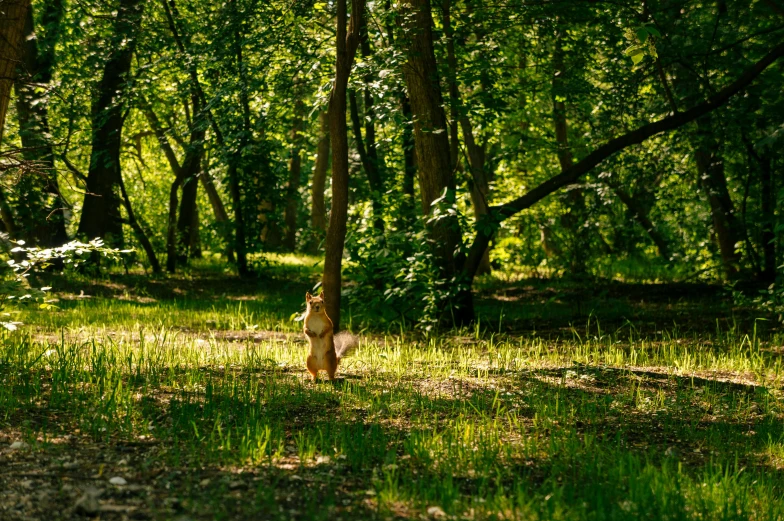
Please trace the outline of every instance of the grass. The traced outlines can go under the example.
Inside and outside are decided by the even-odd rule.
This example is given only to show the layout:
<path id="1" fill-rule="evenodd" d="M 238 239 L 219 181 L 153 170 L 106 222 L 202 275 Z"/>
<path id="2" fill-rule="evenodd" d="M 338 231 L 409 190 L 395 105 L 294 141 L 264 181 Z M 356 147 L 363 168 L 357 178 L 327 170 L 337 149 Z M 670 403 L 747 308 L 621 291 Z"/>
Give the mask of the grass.
<path id="1" fill-rule="evenodd" d="M 24 316 L 28 326 L 22 334 L 5 334 L 0 351 L 0 465 L 0 519 L 69 519 L 81 513 L 103 519 L 745 519 L 784 520 L 784 430 L 782 334 L 734 312 L 708 288 L 612 286 L 604 292 L 546 281 L 502 285 L 488 283 L 479 293 L 480 324 L 474 328 L 430 338 L 367 328 L 357 312 L 354 330 L 364 330 L 360 350 L 341 367 L 339 383 L 309 383 L 304 367 L 305 343 L 290 315 L 300 310 L 311 264 L 284 257 L 274 278 L 249 285 L 206 273 L 152 282 L 130 274 L 101 281 L 63 280 L 54 285 L 75 296 L 80 285 L 93 297 L 63 301 L 61 312 Z M 83 498 L 91 494 L 99 499 L 89 508 Z M 13 441 L 25 441 L 27 448 L 9 449 Z M 109 484 L 112 477 L 124 477 L 126 485 Z"/>

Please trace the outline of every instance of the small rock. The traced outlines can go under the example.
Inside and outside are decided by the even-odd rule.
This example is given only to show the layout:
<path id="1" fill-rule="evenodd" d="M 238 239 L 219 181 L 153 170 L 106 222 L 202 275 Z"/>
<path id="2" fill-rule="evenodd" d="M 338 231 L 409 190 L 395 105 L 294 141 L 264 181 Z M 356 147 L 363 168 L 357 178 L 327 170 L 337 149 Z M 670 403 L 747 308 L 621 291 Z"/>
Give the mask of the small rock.
<path id="1" fill-rule="evenodd" d="M 71 461 L 73 462 L 69 462 L 63 463 L 62 467 L 65 469 L 70 470 L 75 469 L 79 467 L 79 463 L 76 461 Z"/>
<path id="2" fill-rule="evenodd" d="M 205 478 L 200 481 L 200 486 L 202 487 L 206 487 L 210 484 L 210 480 L 209 478 Z"/>
<path id="3" fill-rule="evenodd" d="M 127 484 L 127 482 L 124 478 L 117 476 L 110 478 L 109 483 L 110 483 L 114 485 L 122 486 Z"/>
<path id="4" fill-rule="evenodd" d="M 327 464 L 331 462 L 331 458 L 328 456 L 318 456 L 316 460 L 316 463 L 319 464 Z"/>
<path id="5" fill-rule="evenodd" d="M 28 444 L 22 441 L 15 441 L 10 445 L 10 449 L 15 450 L 21 450 L 26 449 L 30 446 Z"/>
<path id="6" fill-rule="evenodd" d="M 436 519 L 441 519 L 446 517 L 446 514 L 440 507 L 436 506 L 430 506 L 432 507 L 428 507 L 427 512 L 428 515 Z"/>
<path id="7" fill-rule="evenodd" d="M 75 502 L 75 511 L 80 514 L 89 515 L 96 515 L 100 510 L 100 504 L 98 499 L 102 492 L 100 490 L 90 487 L 85 490 L 83 495 Z"/>
<path id="8" fill-rule="evenodd" d="M 246 484 L 242 481 L 237 480 L 229 482 L 229 489 L 231 490 L 235 490 L 241 488 L 245 488 Z"/>

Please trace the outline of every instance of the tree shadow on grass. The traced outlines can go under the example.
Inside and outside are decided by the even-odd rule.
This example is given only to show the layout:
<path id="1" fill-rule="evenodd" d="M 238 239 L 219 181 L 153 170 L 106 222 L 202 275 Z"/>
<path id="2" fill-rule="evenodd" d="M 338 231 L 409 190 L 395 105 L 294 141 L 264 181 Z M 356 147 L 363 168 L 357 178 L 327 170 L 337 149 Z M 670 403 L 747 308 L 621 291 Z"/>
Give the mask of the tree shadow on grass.
<path id="1" fill-rule="evenodd" d="M 758 387 L 710 380 L 613 370 L 600 371 L 579 364 L 568 368 L 520 372 L 453 394 L 425 379 L 416 387 L 398 388 L 396 380 L 345 378 L 338 384 L 309 384 L 297 376 L 259 367 L 228 379 L 219 373 L 210 375 L 210 387 L 201 391 L 167 391 L 165 399 L 150 399 L 136 407 L 137 423 L 153 427 L 145 440 L 111 431 L 96 439 L 79 434 L 62 442 L 78 422 L 79 404 L 51 404 L 44 398 L 35 404 L 37 417 L 48 419 L 49 435 L 55 438 L 36 456 L 26 459 L 21 452 L 8 456 L 9 470 L 0 477 L 0 484 L 18 497 L 36 498 L 33 491 L 51 491 L 7 518 L 66 518 L 75 514 L 75 505 L 88 486 L 103 489 L 101 519 L 170 519 L 183 514 L 192 519 L 232 518 L 237 519 L 366 519 L 419 516 L 431 502 L 448 509 L 471 496 L 492 502 L 494 497 L 512 497 L 516 492 L 533 498 L 568 490 L 570 495 L 556 496 L 564 508 L 580 508 L 581 503 L 617 511 L 637 470 L 681 463 L 695 476 L 715 462 L 728 463 L 736 458 L 779 488 L 784 484 L 782 473 L 759 457 L 769 439 L 782 440 L 784 426 L 770 414 L 723 418 L 703 409 L 696 389 L 708 388 L 715 396 L 756 401 L 760 398 Z M 505 456 L 504 446 L 522 441 L 503 437 L 500 443 L 462 445 L 455 419 L 480 429 L 497 422 L 501 433 L 521 435 L 508 424 L 512 412 L 527 429 L 523 437 L 542 446 L 528 456 L 516 450 Z M 683 394 L 671 409 L 640 409 L 640 394 L 662 391 Z M 32 404 L 23 404 L 17 414 L 7 416 L 10 430 L 39 429 L 29 423 Z M 617 460 L 628 462 L 629 468 L 616 476 L 610 471 Z M 603 385 L 581 385 L 579 375 L 588 374 Z M 128 486 L 109 485 L 112 476 L 125 477 Z M 590 496 L 605 487 L 605 505 Z M 577 385 L 565 376 L 569 370 L 577 375 Z M 513 393 L 500 393 L 499 386 L 507 386 Z M 454 444 L 443 452 L 443 443 Z"/>

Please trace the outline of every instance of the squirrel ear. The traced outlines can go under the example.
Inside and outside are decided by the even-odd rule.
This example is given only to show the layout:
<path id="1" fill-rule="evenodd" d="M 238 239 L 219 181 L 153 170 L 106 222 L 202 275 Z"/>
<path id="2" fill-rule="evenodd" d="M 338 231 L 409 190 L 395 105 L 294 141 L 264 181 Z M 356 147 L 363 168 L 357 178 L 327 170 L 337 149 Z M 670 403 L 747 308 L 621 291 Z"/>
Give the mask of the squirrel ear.
<path id="1" fill-rule="evenodd" d="M 312 298 L 311 294 L 308 292 L 306 292 L 306 302 L 310 302 L 310 301 Z"/>

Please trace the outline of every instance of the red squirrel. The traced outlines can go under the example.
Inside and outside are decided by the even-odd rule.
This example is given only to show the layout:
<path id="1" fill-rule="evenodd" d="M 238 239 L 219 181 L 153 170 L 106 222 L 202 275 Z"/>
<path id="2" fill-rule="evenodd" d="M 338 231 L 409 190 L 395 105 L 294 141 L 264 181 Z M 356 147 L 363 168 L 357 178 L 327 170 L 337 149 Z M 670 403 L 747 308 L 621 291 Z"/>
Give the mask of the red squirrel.
<path id="1" fill-rule="evenodd" d="M 320 370 L 326 371 L 330 381 L 334 380 L 337 368 L 341 359 L 357 346 L 357 338 L 352 334 L 344 332 L 333 335 L 333 323 L 327 315 L 323 295 L 313 296 L 308 292 L 306 296 L 307 310 L 304 319 L 304 332 L 307 336 L 310 346 L 310 353 L 306 361 L 307 368 L 314 382 L 316 381 Z"/>

